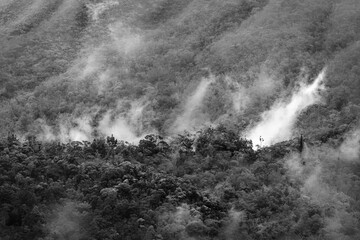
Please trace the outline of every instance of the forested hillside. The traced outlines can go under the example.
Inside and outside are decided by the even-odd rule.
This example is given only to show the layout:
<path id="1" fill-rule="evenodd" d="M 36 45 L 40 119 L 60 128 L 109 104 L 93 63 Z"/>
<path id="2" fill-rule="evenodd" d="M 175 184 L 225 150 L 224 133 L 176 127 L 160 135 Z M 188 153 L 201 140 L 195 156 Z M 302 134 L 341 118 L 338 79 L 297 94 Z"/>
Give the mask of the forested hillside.
<path id="1" fill-rule="evenodd" d="M 360 3 L 356 0 L 297 0 L 283 1 L 279 0 L 197 1 L 140 1 L 119 1 L 61 0 L 41 1 L 9 0 L 1 3 L 1 26 L 0 30 L 1 46 L 1 124 L 3 134 L 10 130 L 21 135 L 34 134 L 44 138 L 68 138 L 72 129 L 78 127 L 87 140 L 99 135 L 108 135 L 112 125 L 118 125 L 119 120 L 131 130 L 131 135 L 137 137 L 147 133 L 170 134 L 173 130 L 177 119 L 186 109 L 186 101 L 202 79 L 210 76 L 214 79 L 185 130 L 192 130 L 201 126 L 226 122 L 239 128 L 244 128 L 257 121 L 260 115 L 279 99 L 286 99 L 301 81 L 309 82 L 326 66 L 327 70 L 325 83 L 326 89 L 322 103 L 307 109 L 298 119 L 297 129 L 307 134 L 322 135 L 330 130 L 342 132 L 341 125 L 354 123 L 358 117 L 360 100 L 359 65 L 359 20 Z M 98 128 L 101 119 L 106 127 Z M 118 134 L 123 138 L 130 134 Z"/>
<path id="2" fill-rule="evenodd" d="M 296 239 L 360 239 L 359 195 L 360 175 L 360 1 L 355 0 L 16 0 L 0 0 L 0 239 Z"/>

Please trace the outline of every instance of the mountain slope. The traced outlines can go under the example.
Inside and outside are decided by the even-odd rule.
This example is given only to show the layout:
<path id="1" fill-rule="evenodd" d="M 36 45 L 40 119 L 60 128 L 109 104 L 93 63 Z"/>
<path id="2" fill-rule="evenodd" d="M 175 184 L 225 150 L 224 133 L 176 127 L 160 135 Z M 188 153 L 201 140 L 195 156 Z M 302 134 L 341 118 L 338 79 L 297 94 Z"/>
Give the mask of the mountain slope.
<path id="1" fill-rule="evenodd" d="M 327 66 L 326 87 L 323 104 L 310 108 L 300 116 L 298 126 L 295 130 L 310 134 L 321 125 L 336 129 L 345 124 L 356 123 L 358 116 L 357 111 L 349 111 L 359 106 L 358 58 L 359 32 L 359 3 L 353 0 L 341 1 L 299 1 L 295 0 L 249 1 L 159 1 L 25 1 L 2 2 L 1 54 L 1 95 L 2 131 L 14 131 L 22 135 L 29 133 L 44 137 L 44 125 L 50 127 L 55 138 L 59 138 L 62 126 L 68 133 L 81 122 L 88 126 L 87 138 L 95 137 L 103 131 L 97 127 L 109 116 L 108 125 L 114 125 L 120 118 L 137 137 L 149 132 L 172 133 L 177 120 L 186 109 L 186 102 L 201 79 L 213 75 L 215 79 L 201 101 L 192 116 L 196 121 L 188 126 L 189 130 L 202 124 L 214 124 L 225 123 L 242 128 L 259 119 L 260 114 L 282 98 L 285 102 L 301 81 L 311 81 L 323 68 Z M 319 137 L 330 129 L 325 128 L 315 134 Z"/>

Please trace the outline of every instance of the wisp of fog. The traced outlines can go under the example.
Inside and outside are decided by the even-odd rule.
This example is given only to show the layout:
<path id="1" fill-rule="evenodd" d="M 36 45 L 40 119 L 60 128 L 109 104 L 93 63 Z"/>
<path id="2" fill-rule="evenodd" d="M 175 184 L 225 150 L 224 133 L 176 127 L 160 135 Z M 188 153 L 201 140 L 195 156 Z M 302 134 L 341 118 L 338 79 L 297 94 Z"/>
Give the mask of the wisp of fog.
<path id="1" fill-rule="evenodd" d="M 326 69 L 323 69 L 311 85 L 301 84 L 299 89 L 293 93 L 288 103 L 282 99 L 278 101 L 267 111 L 261 115 L 261 121 L 247 131 L 247 137 L 252 141 L 254 146 L 269 145 L 286 140 L 292 137 L 295 122 L 300 113 L 309 106 L 317 103 L 321 100 L 320 91 L 324 89 L 323 81 L 324 81 Z"/>

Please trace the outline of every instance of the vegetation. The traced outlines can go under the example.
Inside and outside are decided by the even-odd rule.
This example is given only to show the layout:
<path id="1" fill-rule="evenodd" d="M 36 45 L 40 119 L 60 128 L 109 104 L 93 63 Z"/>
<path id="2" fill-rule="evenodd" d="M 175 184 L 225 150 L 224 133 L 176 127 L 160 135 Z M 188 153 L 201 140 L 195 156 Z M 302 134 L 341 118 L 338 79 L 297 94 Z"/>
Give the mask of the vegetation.
<path id="1" fill-rule="evenodd" d="M 356 239 L 360 236 L 358 215 L 360 210 L 359 200 L 360 162 L 339 162 L 335 164 L 320 158 L 320 164 L 310 160 L 304 168 L 306 172 L 321 164 L 323 171 L 317 175 L 319 182 L 313 182 L 310 189 L 306 185 L 306 174 L 297 178 L 285 162 L 298 151 L 297 139 L 254 151 L 251 143 L 223 127 L 214 129 L 210 128 L 196 134 L 180 135 L 171 142 L 164 141 L 160 136 L 149 135 L 136 146 L 110 137 L 89 142 L 73 142 L 66 144 L 37 142 L 33 137 L 21 143 L 12 135 L 2 140 L 0 150 L 1 177 L 0 182 L 1 226 L 1 239 L 190 239 L 240 239 L 289 239 Z M 322 199 L 310 190 L 318 185 L 324 188 L 331 199 Z M 329 178 L 329 172 L 336 173 Z"/>

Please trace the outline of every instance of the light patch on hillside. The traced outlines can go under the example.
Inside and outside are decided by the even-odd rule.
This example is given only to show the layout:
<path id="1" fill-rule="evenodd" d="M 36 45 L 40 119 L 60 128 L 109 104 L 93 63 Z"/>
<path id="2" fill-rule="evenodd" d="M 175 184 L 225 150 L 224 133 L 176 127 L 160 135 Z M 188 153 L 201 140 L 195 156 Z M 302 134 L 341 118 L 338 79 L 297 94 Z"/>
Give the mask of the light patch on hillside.
<path id="1" fill-rule="evenodd" d="M 120 20 L 119 22 L 109 25 L 110 35 L 112 40 L 115 47 L 119 53 L 119 54 L 124 55 L 128 57 L 143 45 L 143 43 L 142 38 L 140 34 L 136 32 L 136 30 L 125 26 Z"/>
<path id="2" fill-rule="evenodd" d="M 96 21 L 99 20 L 100 16 L 106 11 L 112 7 L 119 5 L 119 2 L 112 0 L 106 0 L 108 1 L 101 2 L 94 4 L 88 4 L 87 7 L 89 8 L 91 16 L 92 16 L 92 20 Z"/>
<path id="3" fill-rule="evenodd" d="M 14 27 L 18 26 L 21 24 L 27 24 L 32 22 L 32 18 L 36 18 L 36 15 L 41 14 L 41 13 L 45 8 L 49 1 L 43 0 L 36 0 L 34 1 L 29 1 L 25 9 L 11 24 Z"/>
<path id="4" fill-rule="evenodd" d="M 4 0 L 0 1 L 0 8 L 1 8 L 10 4 L 13 0 Z"/>

